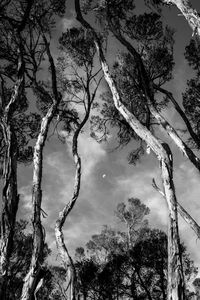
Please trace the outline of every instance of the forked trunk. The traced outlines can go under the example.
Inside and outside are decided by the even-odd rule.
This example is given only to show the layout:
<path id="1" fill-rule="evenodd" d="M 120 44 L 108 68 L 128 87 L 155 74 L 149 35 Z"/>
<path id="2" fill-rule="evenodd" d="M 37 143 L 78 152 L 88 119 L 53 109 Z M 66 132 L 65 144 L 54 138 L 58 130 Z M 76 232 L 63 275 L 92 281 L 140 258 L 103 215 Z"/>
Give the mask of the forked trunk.
<path id="1" fill-rule="evenodd" d="M 33 250 L 30 267 L 28 272 L 24 280 L 24 282 L 21 296 L 21 300 L 30 300 L 34 297 L 34 293 L 37 286 L 43 261 L 43 252 L 45 236 L 44 235 L 44 229 L 41 223 L 41 213 L 42 191 L 41 187 L 42 181 L 43 154 L 43 152 L 50 124 L 56 112 L 58 106 L 61 99 L 58 94 L 57 87 L 56 72 L 53 58 L 51 54 L 50 47 L 44 34 L 43 39 L 45 44 L 51 72 L 51 78 L 53 97 L 51 97 L 52 103 L 46 114 L 43 118 L 41 124 L 40 131 L 34 148 L 33 167 L 33 175 L 32 198 L 32 215 L 33 237 Z"/>
<path id="2" fill-rule="evenodd" d="M 75 7 L 78 21 L 88 30 L 90 30 L 93 34 L 95 43 L 104 75 L 104 77 L 112 93 L 114 104 L 116 108 L 130 126 L 141 139 L 147 143 L 147 144 L 156 155 L 161 163 L 163 183 L 169 210 L 169 223 L 168 246 L 169 251 L 168 262 L 168 300 L 180 300 L 184 299 L 184 280 L 179 243 L 178 227 L 177 210 L 175 192 L 173 182 L 173 169 L 171 153 L 169 147 L 159 141 L 146 127 L 141 124 L 134 114 L 127 109 L 122 102 L 116 85 L 109 71 L 109 68 L 105 58 L 99 38 L 95 31 L 87 21 L 83 19 L 80 8 L 79 0 L 75 0 Z"/>

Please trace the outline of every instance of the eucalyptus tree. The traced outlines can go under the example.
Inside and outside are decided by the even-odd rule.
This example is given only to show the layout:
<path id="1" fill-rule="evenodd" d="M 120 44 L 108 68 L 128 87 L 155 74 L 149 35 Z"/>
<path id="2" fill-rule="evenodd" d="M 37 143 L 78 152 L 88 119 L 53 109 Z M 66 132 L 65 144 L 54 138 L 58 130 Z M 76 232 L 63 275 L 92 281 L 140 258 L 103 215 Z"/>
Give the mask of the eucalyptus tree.
<path id="1" fill-rule="evenodd" d="M 27 25 L 31 9 L 33 5 L 33 1 L 27 1 L 15 3 L 12 1 L 3 1 L 1 4 L 1 19 L 0 24 L 1 36 L 0 57 L 1 61 L 0 76 L 1 81 L 0 98 L 0 106 L 1 114 L 0 119 L 1 127 L 0 131 L 1 141 L 1 148 L 0 152 L 2 165 L 1 174 L 3 178 L 1 225 L 0 264 L 0 271 L 1 281 L 0 296 L 3 300 L 6 292 L 7 276 L 9 261 L 12 251 L 13 238 L 16 215 L 18 207 L 19 197 L 17 189 L 17 161 L 29 161 L 32 151 L 31 147 L 26 147 L 28 139 L 34 134 L 34 130 L 31 126 L 35 120 L 34 116 L 28 116 L 24 114 L 27 108 L 27 99 L 24 93 L 25 85 L 25 67 L 23 46 L 21 40 L 23 34 Z M 20 9 L 18 13 L 14 14 L 14 8 Z M 23 132 L 17 130 L 23 125 L 24 130 Z M 24 122 L 22 122 L 24 116 Z"/>
<path id="2" fill-rule="evenodd" d="M 44 147 L 50 125 L 54 117 L 58 114 L 58 110 L 62 97 L 57 85 L 57 77 L 54 59 L 51 53 L 50 44 L 51 31 L 55 23 L 54 18 L 55 15 L 62 15 L 65 10 L 65 1 L 42 1 L 38 1 L 35 5 L 30 21 L 30 26 L 35 26 L 37 35 L 35 36 L 30 35 L 30 44 L 25 43 L 27 52 L 29 53 L 29 58 L 31 62 L 32 68 L 27 70 L 27 76 L 31 82 L 35 94 L 38 100 L 39 107 L 42 112 L 39 131 L 34 148 L 33 159 L 33 171 L 32 194 L 32 215 L 33 237 L 33 248 L 30 266 L 28 272 L 25 277 L 22 292 L 21 299 L 32 299 L 33 296 L 37 287 L 42 284 L 42 265 L 44 258 L 44 242 L 45 236 L 44 229 L 41 222 L 41 215 L 42 211 L 41 207 L 42 197 L 42 187 L 41 189 L 42 179 L 43 153 Z M 39 60 L 39 66 L 45 54 L 47 56 L 49 64 L 49 69 L 44 71 L 50 71 L 50 80 L 45 82 L 38 79 L 38 58 Z M 39 57 L 37 48 L 32 48 L 32 39 L 36 39 L 40 46 Z"/>
<path id="3" fill-rule="evenodd" d="M 130 198 L 128 203 L 121 202 L 117 207 L 118 214 L 117 217 L 120 221 L 125 222 L 124 230 L 117 230 L 113 227 L 104 226 L 100 233 L 93 235 L 84 248 L 80 247 L 76 249 L 76 267 L 79 280 L 78 285 L 80 293 L 83 295 L 83 299 L 110 299 L 119 299 L 123 298 L 134 299 L 146 299 L 150 300 L 155 299 L 167 300 L 167 235 L 163 232 L 157 229 L 153 229 L 149 227 L 145 219 L 149 210 L 138 198 Z M 183 257 L 183 266 L 188 288 L 190 280 L 196 276 L 198 271 L 193 262 L 186 251 L 185 245 L 181 244 L 181 249 Z M 126 228 L 128 219 L 132 227 L 131 232 L 127 232 Z M 130 234 L 132 243 L 127 246 L 127 242 Z M 134 212 L 140 211 L 138 215 Z M 190 293 L 188 289 L 187 294 Z"/>
<path id="4" fill-rule="evenodd" d="M 99 76 L 100 69 L 98 70 L 94 68 L 94 58 L 96 51 L 93 41 L 92 36 L 82 28 L 71 28 L 71 29 L 63 33 L 60 39 L 61 56 L 59 58 L 58 66 L 60 83 L 64 92 L 66 92 L 66 104 L 69 102 L 72 107 L 76 109 L 77 113 L 77 121 L 72 136 L 72 154 L 75 165 L 74 187 L 72 197 L 66 204 L 60 213 L 55 225 L 55 233 L 58 250 L 67 273 L 67 288 L 69 292 L 69 299 L 75 300 L 76 296 L 76 273 L 72 258 L 69 253 L 64 239 L 63 228 L 65 222 L 69 214 L 73 208 L 79 196 L 81 181 L 81 173 L 82 169 L 81 164 L 81 158 L 78 151 L 78 138 L 84 127 L 89 119 L 91 111 L 101 79 Z"/>
<path id="5" fill-rule="evenodd" d="M 168 253 L 168 299 L 185 299 L 185 287 L 183 269 L 180 249 L 180 245 L 178 227 L 177 208 L 175 190 L 173 180 L 173 162 L 171 150 L 167 144 L 157 139 L 147 127 L 143 125 L 134 113 L 129 110 L 123 102 L 120 92 L 110 72 L 109 67 L 104 54 L 101 41 L 98 35 L 94 29 L 82 16 L 79 0 L 76 0 L 75 4 L 77 16 L 77 20 L 89 31 L 93 33 L 94 41 L 98 52 L 101 65 L 104 73 L 104 77 L 107 82 L 112 94 L 113 100 L 116 108 L 130 126 L 141 139 L 145 141 L 155 154 L 160 162 L 162 174 L 163 185 L 169 210 Z M 131 49 L 135 54 L 136 58 L 136 63 L 138 66 L 138 70 L 140 82 L 142 88 L 142 92 L 147 100 L 153 101 L 153 95 L 149 85 L 149 80 L 147 81 L 145 69 L 143 67 L 143 62 L 135 49 L 131 45 Z M 123 18 L 123 14 L 126 10 L 122 2 L 122 7 L 117 6 L 116 16 L 114 8 L 111 2 L 111 6 L 114 10 L 113 15 L 118 17 L 114 19 L 117 22 L 119 15 Z M 119 20 L 118 23 L 114 26 L 120 30 L 116 25 L 120 26 Z M 120 38 L 120 42 L 125 40 Z M 130 45 L 128 42 L 128 50 Z M 112 22 L 112 13 L 111 16 L 110 14 Z M 153 110 L 155 109 L 152 104 Z"/>
<path id="6" fill-rule="evenodd" d="M 42 272 L 41 268 L 44 257 L 43 253 L 44 245 L 44 230 L 41 223 L 41 212 L 42 190 L 41 190 L 43 155 L 43 150 L 50 125 L 53 119 L 58 113 L 58 106 L 61 100 L 61 95 L 57 88 L 57 82 L 55 66 L 49 43 L 52 30 L 55 24 L 55 15 L 62 15 L 65 11 L 65 1 L 22 1 L 2 1 L 1 6 L 1 58 L 2 62 L 1 73 L 1 108 L 2 112 L 1 123 L 1 151 L 3 158 L 4 166 L 3 210 L 1 224 L 1 268 L 3 280 L 1 286 L 1 298 L 4 299 L 6 291 L 6 279 L 10 256 L 12 251 L 12 244 L 15 221 L 19 197 L 17 193 L 17 161 L 33 161 L 32 217 L 33 233 L 33 251 L 29 271 L 25 279 L 21 299 L 28 299 L 32 298 Z M 39 114 L 32 113 L 24 114 L 28 106 L 27 98 L 30 98 L 33 106 L 36 98 L 36 105 L 39 110 Z M 73 113 L 66 109 L 60 118 L 62 122 L 70 123 L 73 117 Z M 45 73 L 49 72 L 52 80 L 49 81 L 40 80 L 42 72 Z M 37 140 L 34 149 L 28 145 L 28 141 L 33 138 Z M 50 65 L 49 69 L 47 70 L 44 63 L 45 57 L 47 57 Z"/>

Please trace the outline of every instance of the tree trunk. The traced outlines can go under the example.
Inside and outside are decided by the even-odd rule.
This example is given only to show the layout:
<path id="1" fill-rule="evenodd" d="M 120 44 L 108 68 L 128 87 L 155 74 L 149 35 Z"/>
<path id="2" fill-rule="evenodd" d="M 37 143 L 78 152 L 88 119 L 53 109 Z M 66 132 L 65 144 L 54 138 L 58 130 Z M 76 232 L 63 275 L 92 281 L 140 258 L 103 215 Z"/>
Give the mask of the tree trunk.
<path id="1" fill-rule="evenodd" d="M 180 242 L 178 228 L 177 207 L 177 203 L 174 185 L 173 182 L 173 163 L 171 150 L 167 144 L 162 144 L 166 152 L 166 158 L 161 160 L 162 177 L 165 194 L 169 210 L 168 238 L 168 285 L 167 290 L 168 300 L 181 300 L 185 299 L 185 288 L 183 272 L 182 259 L 180 249 Z"/>
<path id="2" fill-rule="evenodd" d="M 193 35 L 198 35 L 199 38 L 200 36 L 200 17 L 196 9 L 193 9 L 191 4 L 190 1 L 186 0 L 163 0 L 164 3 L 171 4 L 175 5 L 181 12 L 188 22 L 193 31 Z"/>
<path id="3" fill-rule="evenodd" d="M 13 239 L 16 216 L 18 208 L 19 196 L 17 192 L 17 147 L 15 135 L 10 125 L 3 127 L 4 137 L 7 147 L 4 160 L 4 172 L 3 176 L 4 180 L 2 200 L 1 228 L 0 259 L 0 275 L 1 279 L 0 292 L 0 299 L 4 300 L 6 297 L 8 269 L 9 267 L 9 260 L 12 253 L 13 243 Z"/>
<path id="4" fill-rule="evenodd" d="M 53 97 L 52 98 L 52 104 L 45 115 L 42 120 L 39 134 L 34 148 L 33 167 L 32 199 L 32 215 L 33 237 L 33 251 L 32 255 L 31 262 L 28 273 L 24 279 L 24 282 L 21 296 L 21 300 L 32 300 L 37 284 L 43 261 L 43 252 L 45 236 L 44 235 L 44 229 L 41 223 L 41 213 L 42 191 L 41 187 L 42 179 L 43 155 L 43 151 L 45 144 L 49 127 L 52 120 L 55 114 L 60 101 L 60 97 L 58 94 L 57 89 L 56 72 L 53 58 L 50 51 L 49 44 L 47 41 L 45 36 L 43 34 L 43 38 L 46 48 L 46 50 L 50 65 L 52 86 Z M 37 84 L 36 87 L 37 90 Z"/>
<path id="5" fill-rule="evenodd" d="M 104 77 L 112 93 L 114 103 L 116 108 L 130 126 L 141 139 L 144 140 L 157 156 L 159 161 L 161 162 L 163 183 L 169 210 L 169 222 L 168 247 L 169 251 L 168 264 L 168 300 L 180 300 L 184 299 L 184 280 L 179 241 L 178 226 L 176 200 L 173 182 L 173 171 L 172 158 L 170 150 L 165 144 L 161 144 L 148 129 L 139 122 L 135 115 L 129 112 L 120 99 L 120 95 L 113 79 L 110 74 L 108 65 L 105 58 L 99 38 L 95 31 L 88 22 L 84 20 L 81 13 L 79 0 L 75 0 L 75 10 L 76 8 L 77 19 L 85 28 L 93 33 L 95 43 L 104 75 Z"/>
<path id="6" fill-rule="evenodd" d="M 33 216 L 32 214 L 33 237 L 33 250 L 31 262 L 29 270 L 24 280 L 23 290 L 22 291 L 21 300 L 31 300 L 34 294 L 36 286 L 38 276 L 43 262 L 44 234 L 44 230 L 41 221 L 41 210 L 42 192 L 41 188 L 42 176 L 43 154 L 43 150 L 45 143 L 49 126 L 52 119 L 56 110 L 58 104 L 59 103 L 55 101 L 52 105 L 48 111 L 46 115 L 42 120 L 40 132 L 38 136 L 36 144 L 34 148 L 33 169 L 33 177 L 32 196 Z"/>
<path id="7" fill-rule="evenodd" d="M 182 217 L 185 221 L 185 222 L 189 224 L 191 228 L 196 234 L 199 239 L 200 239 L 200 227 L 197 223 L 191 216 L 183 207 L 177 200 L 177 208 L 178 212 Z M 158 187 L 154 179 L 153 180 L 153 184 L 152 184 L 155 189 L 166 199 L 165 193 Z"/>
<path id="8" fill-rule="evenodd" d="M 69 287 L 69 300 L 76 300 L 76 271 L 74 266 L 73 261 L 69 253 L 65 244 L 63 232 L 63 227 L 67 217 L 73 208 L 79 196 L 80 189 L 81 183 L 81 159 L 78 152 L 78 138 L 81 131 L 89 118 L 92 101 L 94 100 L 94 93 L 92 99 L 90 97 L 89 86 L 88 82 L 86 91 L 87 95 L 87 107 L 85 115 L 74 134 L 72 144 L 72 153 L 74 160 L 76 168 L 76 172 L 75 174 L 73 194 L 71 200 L 67 203 L 63 209 L 59 214 L 59 218 L 57 219 L 55 229 L 55 233 L 57 245 L 58 250 L 64 266 L 67 272 L 67 283 L 68 281 L 67 290 Z"/>
<path id="9" fill-rule="evenodd" d="M 184 122 L 191 137 L 198 148 L 199 150 L 200 148 L 200 140 L 198 136 L 194 131 L 190 123 L 190 122 L 185 113 L 180 106 L 173 96 L 174 95 L 170 92 L 162 88 L 157 85 L 154 84 L 153 86 L 155 89 L 163 94 L 165 94 L 172 103 L 173 103 L 174 107 Z"/>
<path id="10" fill-rule="evenodd" d="M 147 73 L 141 57 L 132 45 L 118 32 L 117 33 L 115 29 L 111 28 L 112 33 L 114 34 L 117 39 L 122 43 L 131 54 L 135 60 L 136 63 L 139 71 L 140 79 L 142 86 L 147 102 L 147 104 L 151 113 L 154 117 L 159 123 L 164 132 L 168 134 L 175 144 L 179 149 L 191 162 L 200 173 L 200 160 L 195 154 L 182 140 L 179 136 L 176 131 L 169 123 L 158 111 L 155 107 L 154 102 L 154 93 L 153 86 L 155 86 L 151 83 Z"/>
<path id="11" fill-rule="evenodd" d="M 6 291 L 7 287 L 7 278 L 8 274 L 10 257 L 12 253 L 14 229 L 15 229 L 16 216 L 18 208 L 19 198 L 17 186 L 17 164 L 18 148 L 16 136 L 12 124 L 13 120 L 12 119 L 14 110 L 24 83 L 24 73 L 25 67 L 23 59 L 23 47 L 20 34 L 25 28 L 34 0 L 31 0 L 27 2 L 25 11 L 19 24 L 14 30 L 15 37 L 18 41 L 18 54 L 16 83 L 14 85 L 9 103 L 5 105 L 5 99 L 1 99 L 0 116 L 0 123 L 2 128 L 4 141 L 6 146 L 4 161 L 3 179 L 4 179 L 2 198 L 2 209 L 0 227 L 0 275 L 1 279 L 0 292 L 0 299 L 2 300 L 7 299 Z"/>
<path id="12" fill-rule="evenodd" d="M 13 88 L 12 94 L 9 102 L 2 113 L 2 116 L 0 116 L 0 123 L 2 128 L 4 141 L 6 147 L 4 159 L 4 166 L 3 175 L 4 181 L 2 199 L 1 227 L 0 232 L 1 236 L 0 245 L 0 275 L 2 278 L 2 283 L 0 289 L 0 299 L 4 299 L 6 294 L 7 274 L 8 276 L 9 261 L 12 251 L 14 229 L 15 225 L 16 216 L 18 208 L 19 196 L 17 190 L 17 142 L 12 123 L 13 108 L 18 99 L 23 82 L 24 65 L 21 53 L 19 50 L 18 65 L 18 73 L 16 83 Z"/>

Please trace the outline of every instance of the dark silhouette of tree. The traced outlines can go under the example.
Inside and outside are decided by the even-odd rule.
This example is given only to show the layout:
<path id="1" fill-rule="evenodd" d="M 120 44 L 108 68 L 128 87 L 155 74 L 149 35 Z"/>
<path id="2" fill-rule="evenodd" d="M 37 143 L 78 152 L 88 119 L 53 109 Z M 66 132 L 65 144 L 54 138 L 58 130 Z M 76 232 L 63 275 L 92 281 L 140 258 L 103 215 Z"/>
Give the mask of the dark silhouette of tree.
<path id="1" fill-rule="evenodd" d="M 56 115 L 61 96 L 58 92 L 56 78 L 56 71 L 49 44 L 50 35 L 51 31 L 55 24 L 55 15 L 62 15 L 65 10 L 65 1 L 9 1 L 2 7 L 1 14 L 2 20 L 1 26 L 2 38 L 1 51 L 1 58 L 3 62 L 1 70 L 1 100 L 1 107 L 3 114 L 1 125 L 3 134 L 1 150 L 6 153 L 4 160 L 4 172 L 5 184 L 3 190 L 3 209 L 1 225 L 1 269 L 5 284 L 6 286 L 6 274 L 9 263 L 9 258 L 12 247 L 12 239 L 18 203 L 16 170 L 17 170 L 17 161 L 33 161 L 34 168 L 33 183 L 33 214 L 32 218 L 33 230 L 33 253 L 29 271 L 25 279 L 22 295 L 22 299 L 31 299 L 33 296 L 42 273 L 41 268 L 43 262 L 44 232 L 41 222 L 41 207 L 42 195 L 41 190 L 43 149 L 51 122 Z M 32 114 L 26 115 L 21 113 L 28 108 L 26 94 L 33 100 L 36 95 L 38 107 L 40 111 L 40 115 Z M 50 82 L 38 80 L 40 71 L 42 66 L 44 72 L 50 72 L 51 78 Z M 45 58 L 45 54 L 49 60 L 50 70 L 45 70 L 42 64 Z M 36 139 L 34 150 L 27 145 L 30 138 Z M 68 116 L 67 111 L 62 116 L 61 121 L 66 120 Z M 6 289 L 2 283 L 2 299 L 4 298 L 3 294 Z M 70 121 L 74 114 L 70 113 Z M 16 83 L 12 89 L 12 82 Z"/>
<path id="2" fill-rule="evenodd" d="M 137 221 L 137 215 L 132 218 L 133 229 L 130 234 L 133 242 L 127 248 L 127 241 L 129 234 L 127 231 L 121 232 L 115 230 L 114 228 L 104 227 L 100 234 L 94 235 L 90 241 L 86 244 L 86 249 L 79 247 L 76 251 L 76 263 L 77 273 L 79 280 L 79 292 L 83 295 L 83 299 L 121 299 L 124 297 L 130 299 L 167 299 L 167 261 L 168 257 L 167 242 L 167 235 L 163 232 L 157 229 L 152 229 L 147 226 L 143 227 L 143 222 L 148 208 L 137 199 L 137 206 L 135 202 L 136 209 L 140 210 L 143 215 L 140 220 L 140 226 Z M 183 259 L 183 265 L 186 281 L 188 284 L 193 277 L 197 275 L 197 269 L 187 253 L 185 246 L 181 243 L 181 248 Z M 132 207 L 126 211 L 131 213 Z M 121 214 L 117 217 L 121 220 Z M 137 231 L 137 238 L 135 233 Z M 188 288 L 188 294 L 190 293 Z"/>
<path id="3" fill-rule="evenodd" d="M 23 279 L 29 267 L 31 261 L 32 249 L 32 236 L 30 230 L 27 229 L 28 225 L 27 221 L 21 220 L 16 222 L 13 241 L 13 247 L 10 259 L 10 262 L 7 277 L 7 287 L 5 295 L 5 299 L 20 299 L 21 292 L 23 285 Z M 45 245 L 44 252 L 44 261 L 49 256 L 51 252 L 46 243 Z M 49 275 L 49 271 L 45 265 L 43 271 L 43 275 L 46 279 Z M 46 290 L 46 297 L 48 294 Z M 45 300 L 45 295 L 44 298 L 40 298 Z"/>
<path id="4" fill-rule="evenodd" d="M 33 1 L 25 1 L 22 6 L 21 13 L 16 16 L 17 20 L 13 18 L 13 1 L 9 1 L 10 6 L 3 3 L 0 27 L 2 32 L 1 41 L 0 58 L 2 62 L 0 73 L 1 84 L 0 95 L 0 108 L 1 114 L 0 121 L 1 127 L 0 131 L 1 141 L 1 147 L 0 151 L 1 161 L 3 160 L 3 172 L 2 172 L 4 184 L 3 183 L 2 200 L 1 226 L 0 235 L 1 233 L 0 255 L 0 275 L 2 279 L 0 294 L 0 299 L 5 299 L 7 280 L 7 276 L 9 265 L 9 261 L 12 250 L 13 238 L 16 215 L 18 207 L 19 197 L 17 189 L 17 161 L 20 160 L 20 152 L 26 143 L 23 138 L 25 133 L 17 136 L 13 123 L 15 118 L 13 118 L 15 111 L 26 110 L 27 105 L 25 96 L 23 96 L 25 67 L 23 55 L 23 47 L 21 41 L 21 37 L 27 23 L 33 3 Z M 25 148 L 25 161 L 30 156 L 31 148 Z M 13 60 L 9 61 L 9 56 L 12 56 L 12 51 L 16 51 L 14 58 L 14 66 L 13 64 Z M 21 150 L 19 146 L 19 156 L 18 153 L 18 145 L 17 140 L 21 139 Z M 18 118 L 18 126 L 14 125 L 19 128 L 20 118 Z M 23 161 L 23 156 L 21 152 L 21 158 Z M 22 105 L 19 104 L 21 99 Z"/>

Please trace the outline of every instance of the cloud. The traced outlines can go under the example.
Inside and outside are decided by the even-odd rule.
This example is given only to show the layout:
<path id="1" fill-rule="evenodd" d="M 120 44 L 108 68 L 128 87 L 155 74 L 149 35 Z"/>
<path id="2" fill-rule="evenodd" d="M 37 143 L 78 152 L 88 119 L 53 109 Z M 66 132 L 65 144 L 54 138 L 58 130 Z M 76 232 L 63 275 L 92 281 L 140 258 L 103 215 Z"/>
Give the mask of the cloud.
<path id="1" fill-rule="evenodd" d="M 66 18 L 62 18 L 61 23 L 62 32 L 67 30 L 68 29 L 72 28 L 75 24 L 76 23 L 74 18 L 68 18 L 64 17 Z"/>
<path id="2" fill-rule="evenodd" d="M 103 146 L 95 141 L 86 133 L 80 135 L 79 146 L 79 151 L 82 158 L 82 179 L 80 195 L 76 204 L 67 219 L 63 229 L 68 249 L 72 256 L 76 247 L 85 245 L 92 235 L 100 231 L 103 224 L 107 224 L 111 226 L 119 226 L 114 215 L 114 211 L 118 203 L 126 200 L 131 197 L 137 197 L 150 208 L 151 212 L 149 217 L 150 225 L 161 229 L 167 232 L 168 211 L 166 203 L 160 194 L 153 189 L 152 184 L 153 177 L 161 188 L 162 186 L 159 166 L 157 161 L 152 154 L 144 156 L 141 161 L 137 166 L 129 166 L 126 161 L 126 156 L 128 149 L 111 153 L 107 153 Z M 45 155 L 43 173 L 44 173 L 42 186 L 43 192 L 43 198 L 42 207 L 49 217 L 42 219 L 47 235 L 47 241 L 53 251 L 51 258 L 51 262 L 56 261 L 57 251 L 55 241 L 54 230 L 55 222 L 58 217 L 58 213 L 71 198 L 73 189 L 75 168 L 73 158 L 71 154 L 71 145 L 69 140 L 65 148 L 63 145 L 57 152 L 54 143 Z M 177 197 L 178 201 L 183 205 L 194 218 L 198 221 L 200 213 L 199 194 L 200 194 L 199 177 L 198 173 L 189 162 L 184 161 L 182 157 L 177 151 L 175 157 L 174 175 Z M 195 234 L 183 220 L 179 217 L 181 239 L 183 240 L 196 263 L 200 264 L 198 250 L 198 246 Z M 20 190 L 21 197 L 20 214 L 23 218 L 25 214 L 30 220 L 31 206 L 31 187 L 32 183 L 28 177 L 28 183 L 24 184 Z M 102 178 L 103 174 L 107 176 Z"/>
<path id="3" fill-rule="evenodd" d="M 78 151 L 81 158 L 82 164 L 82 179 L 85 180 L 89 177 L 94 170 L 95 166 L 96 165 L 103 159 L 104 159 L 106 155 L 106 151 L 103 149 L 102 145 L 98 143 L 86 133 L 80 135 L 78 141 Z M 72 160 L 71 146 L 71 142 L 67 141 L 67 147 L 66 147 L 68 154 L 71 158 Z"/>
<path id="4" fill-rule="evenodd" d="M 160 194 L 153 189 L 152 184 L 153 177 L 159 185 L 161 184 L 160 175 L 160 171 L 158 166 L 149 169 L 141 170 L 133 173 L 132 176 L 126 177 L 127 178 L 122 177 L 118 179 L 117 185 L 118 189 L 116 193 L 123 192 L 124 196 L 124 200 L 125 200 L 131 197 L 139 198 L 140 200 L 150 208 L 150 213 L 149 218 L 150 224 L 154 227 L 160 227 L 164 228 L 167 224 L 167 207 L 165 201 Z"/>
<path id="5" fill-rule="evenodd" d="M 53 247 L 54 253 L 56 253 L 55 244 L 54 230 L 55 222 L 58 217 L 59 212 L 71 198 L 73 191 L 75 168 L 73 158 L 71 152 L 71 145 L 69 141 L 60 151 L 47 151 L 49 152 L 44 158 L 44 162 L 42 188 L 43 192 L 42 209 L 48 214 L 47 218 L 41 219 L 46 230 L 48 243 Z M 96 166 L 101 163 L 102 160 L 106 159 L 106 152 L 101 145 L 95 141 L 86 133 L 79 136 L 79 150 L 82 160 L 82 181 L 80 195 L 77 203 L 67 219 L 64 231 L 67 242 L 70 235 L 70 243 L 69 248 L 73 250 L 78 239 L 80 240 L 84 230 L 88 239 L 91 232 L 90 228 L 96 223 L 96 228 L 98 227 L 102 220 L 101 218 L 96 222 L 95 217 L 96 218 L 94 201 L 93 196 L 95 197 L 95 191 L 91 195 L 91 184 L 95 188 L 96 183 L 95 182 L 94 174 L 96 170 Z M 27 183 L 20 188 L 20 194 L 22 194 L 19 215 L 22 217 L 26 216 L 30 219 L 32 204 L 32 197 L 31 192 L 32 182 Z"/>

